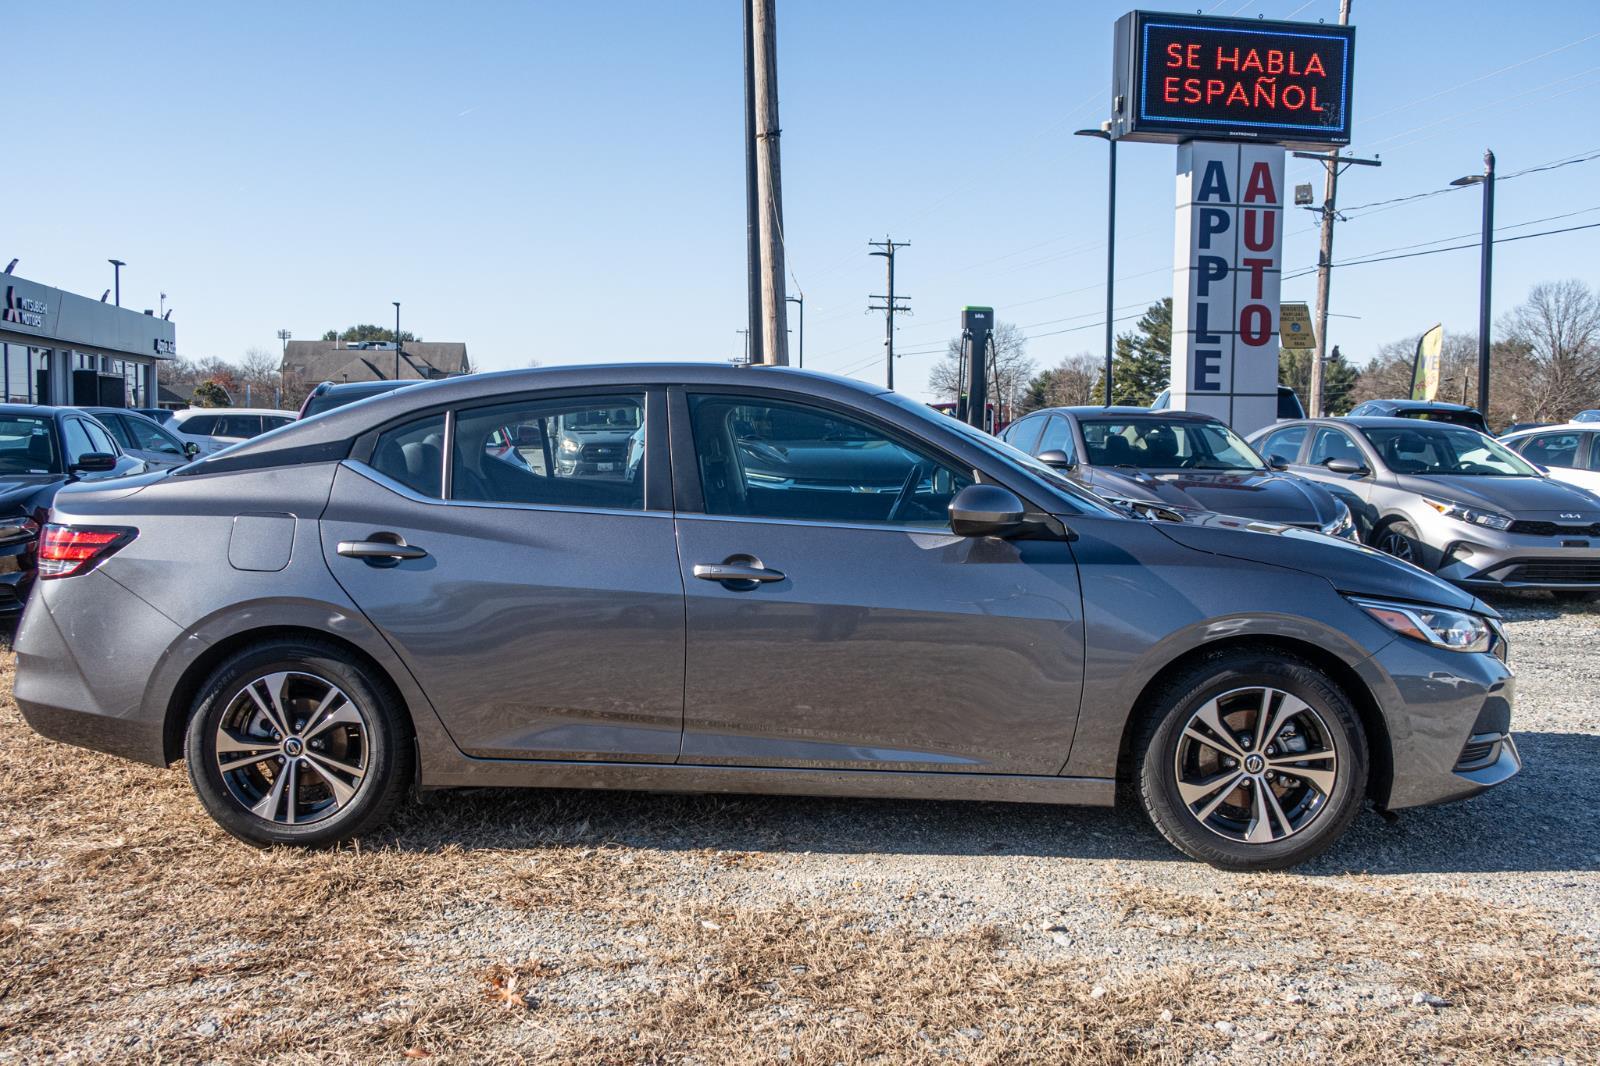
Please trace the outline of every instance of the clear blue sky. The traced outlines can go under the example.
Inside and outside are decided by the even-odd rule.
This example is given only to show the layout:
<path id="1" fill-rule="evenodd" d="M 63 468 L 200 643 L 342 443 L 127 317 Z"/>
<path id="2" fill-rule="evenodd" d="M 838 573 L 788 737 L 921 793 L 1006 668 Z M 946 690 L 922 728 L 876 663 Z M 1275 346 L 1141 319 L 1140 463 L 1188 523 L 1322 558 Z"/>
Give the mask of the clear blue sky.
<path id="1" fill-rule="evenodd" d="M 234 358 L 251 346 L 275 348 L 280 327 L 303 339 L 359 321 L 391 322 L 393 299 L 404 301 L 404 326 L 431 340 L 463 340 L 483 368 L 660 357 L 731 358 L 745 317 L 740 3 L 736 2 L 535 3 L 11 4 L 5 13 L 6 170 L 0 260 L 20 255 L 19 275 L 94 296 L 111 283 L 107 257 L 124 258 L 124 304 L 152 308 L 168 292 L 183 355 Z M 984 302 L 1031 334 L 1030 353 L 1042 365 L 1101 344 L 1105 146 L 1070 134 L 1108 114 L 1111 28 L 1124 3 L 779 0 L 780 75 L 788 260 L 807 301 L 807 365 L 881 379 L 882 318 L 862 310 L 883 277 L 865 242 L 888 233 L 913 244 L 900 255 L 899 283 L 917 313 L 900 321 L 898 384 L 921 396 L 934 351 L 956 331 L 960 306 Z M 1386 165 L 1347 173 L 1340 203 L 1352 206 L 1436 188 L 1479 167 L 1484 146 L 1495 148 L 1502 174 L 1600 149 L 1600 7 L 1578 0 L 1526 4 L 1359 0 L 1354 150 Z M 1442 320 L 1449 331 L 1476 327 L 1476 252 L 1463 251 L 1335 271 L 1332 340 L 1361 362 L 1379 345 Z M 1117 304 L 1136 306 L 1171 292 L 1173 148 L 1123 146 Z M 1468 189 L 1354 219 L 1338 228 L 1336 259 L 1476 232 L 1479 193 Z M 1498 246 L 1496 313 L 1511 308 L 1536 281 L 1570 276 L 1600 285 L 1600 229 Z M 1512 234 L 1600 220 L 1600 160 L 1502 183 L 1497 212 L 1501 225 L 1594 209 Z M 1337 0 L 1224 0 L 1206 11 L 1334 21 Z M 1286 268 L 1313 265 L 1317 248 L 1312 216 L 1299 212 L 1287 226 Z M 1290 182 L 1318 180 L 1319 163 L 1291 161 Z M 1312 299 L 1309 276 L 1285 284 L 1284 299 Z"/>

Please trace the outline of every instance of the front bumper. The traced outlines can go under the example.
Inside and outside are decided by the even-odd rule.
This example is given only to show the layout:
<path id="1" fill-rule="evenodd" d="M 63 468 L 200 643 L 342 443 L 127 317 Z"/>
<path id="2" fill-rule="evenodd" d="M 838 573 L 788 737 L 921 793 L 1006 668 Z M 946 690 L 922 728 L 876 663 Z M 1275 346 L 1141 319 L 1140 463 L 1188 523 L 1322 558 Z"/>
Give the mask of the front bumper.
<path id="1" fill-rule="evenodd" d="M 1442 518 L 1418 532 L 1442 553 L 1437 575 L 1461 587 L 1476 589 L 1565 589 L 1587 591 L 1600 590 L 1600 538 L 1581 535 L 1534 535 L 1496 532 Z"/>
<path id="2" fill-rule="evenodd" d="M 1510 667 L 1492 653 L 1468 654 L 1434 647 L 1399 637 L 1357 668 L 1381 705 L 1389 735 L 1390 762 L 1386 794 L 1380 789 L 1379 804 L 1389 810 L 1445 803 L 1467 798 L 1508 780 L 1521 770 L 1522 762 L 1510 729 L 1516 679 Z"/>

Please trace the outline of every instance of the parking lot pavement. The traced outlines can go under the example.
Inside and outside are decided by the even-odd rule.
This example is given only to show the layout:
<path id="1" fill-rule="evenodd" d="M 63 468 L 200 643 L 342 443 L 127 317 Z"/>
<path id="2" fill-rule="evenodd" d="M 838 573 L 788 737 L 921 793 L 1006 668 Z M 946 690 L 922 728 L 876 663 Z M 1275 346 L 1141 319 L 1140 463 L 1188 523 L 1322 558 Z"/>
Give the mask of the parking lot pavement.
<path id="1" fill-rule="evenodd" d="M 0 730 L 0 1061 L 76 1053 L 91 1057 L 398 1059 L 433 1061 L 989 1061 L 1138 1060 L 1295 1061 L 1314 1056 L 1373 1062 L 1432 1055 L 1476 1062 L 1557 1056 L 1584 1061 L 1600 1046 L 1600 812 L 1589 796 L 1600 765 L 1600 607 L 1560 607 L 1533 595 L 1495 601 L 1507 616 L 1520 688 L 1515 725 L 1527 770 L 1507 785 L 1463 804 L 1382 818 L 1367 813 L 1327 856 L 1291 874 L 1233 876 L 1178 858 L 1135 812 L 1002 805 L 495 791 L 430 795 L 407 810 L 390 832 L 334 852 L 252 851 L 226 837 L 198 810 L 181 767 L 161 772 L 41 741 L 24 727 L 10 700 L 8 660 Z"/>

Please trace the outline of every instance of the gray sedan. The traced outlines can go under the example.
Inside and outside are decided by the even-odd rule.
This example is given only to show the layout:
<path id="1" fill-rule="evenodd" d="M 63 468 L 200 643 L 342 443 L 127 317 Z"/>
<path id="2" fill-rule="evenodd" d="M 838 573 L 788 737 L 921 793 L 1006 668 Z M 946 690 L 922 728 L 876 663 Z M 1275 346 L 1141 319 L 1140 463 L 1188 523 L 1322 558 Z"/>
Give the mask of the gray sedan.
<path id="1" fill-rule="evenodd" d="M 1279 424 L 1255 434 L 1250 440 L 1263 455 L 1327 486 L 1346 500 L 1369 544 L 1467 588 L 1548 589 L 1559 599 L 1588 600 L 1600 593 L 1600 495 L 1549 478 L 1504 445 L 1469 428 L 1402 418 L 1351 417 Z"/>
<path id="2" fill-rule="evenodd" d="M 1284 524 L 1344 537 L 1354 536 L 1355 527 L 1347 507 L 1321 486 L 1269 465 L 1219 419 L 1196 413 L 1124 407 L 1065 407 L 1037 410 L 1005 428 L 1000 438 L 1105 498 L 1139 508 L 1146 504 L 1186 511 L 1213 512 Z"/>
<path id="3" fill-rule="evenodd" d="M 538 786 L 1113 804 L 1123 779 L 1160 832 L 1187 854 L 1229 869 L 1287 867 L 1331 846 L 1368 800 L 1394 810 L 1464 798 L 1507 779 L 1521 768 L 1510 725 L 1514 682 L 1496 613 L 1467 593 L 1378 553 L 1313 533 L 1212 515 L 1195 522 L 1154 522 L 1111 507 L 1011 448 L 911 400 L 857 382 L 777 368 L 652 364 L 513 371 L 421 384 L 327 413 L 167 474 L 62 490 L 38 547 L 40 584 L 17 633 L 16 701 L 43 735 L 160 765 L 182 757 L 201 802 L 221 826 L 250 843 L 328 844 L 378 827 L 413 787 Z M 608 471 L 557 462 L 562 427 L 602 419 L 636 426 L 639 444 Z"/>

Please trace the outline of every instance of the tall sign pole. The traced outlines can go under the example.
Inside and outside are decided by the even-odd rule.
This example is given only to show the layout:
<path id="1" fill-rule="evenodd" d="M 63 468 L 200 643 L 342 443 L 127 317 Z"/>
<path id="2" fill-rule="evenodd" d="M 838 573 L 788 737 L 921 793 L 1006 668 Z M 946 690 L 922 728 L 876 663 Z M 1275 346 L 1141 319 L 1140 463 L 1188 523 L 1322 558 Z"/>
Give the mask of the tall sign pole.
<path id="1" fill-rule="evenodd" d="M 760 259 L 760 232 L 756 151 L 755 37 L 754 16 L 754 0 L 742 0 L 744 15 L 744 69 L 747 244 L 747 327 L 746 362 L 761 362 L 761 291 L 759 271 Z"/>

